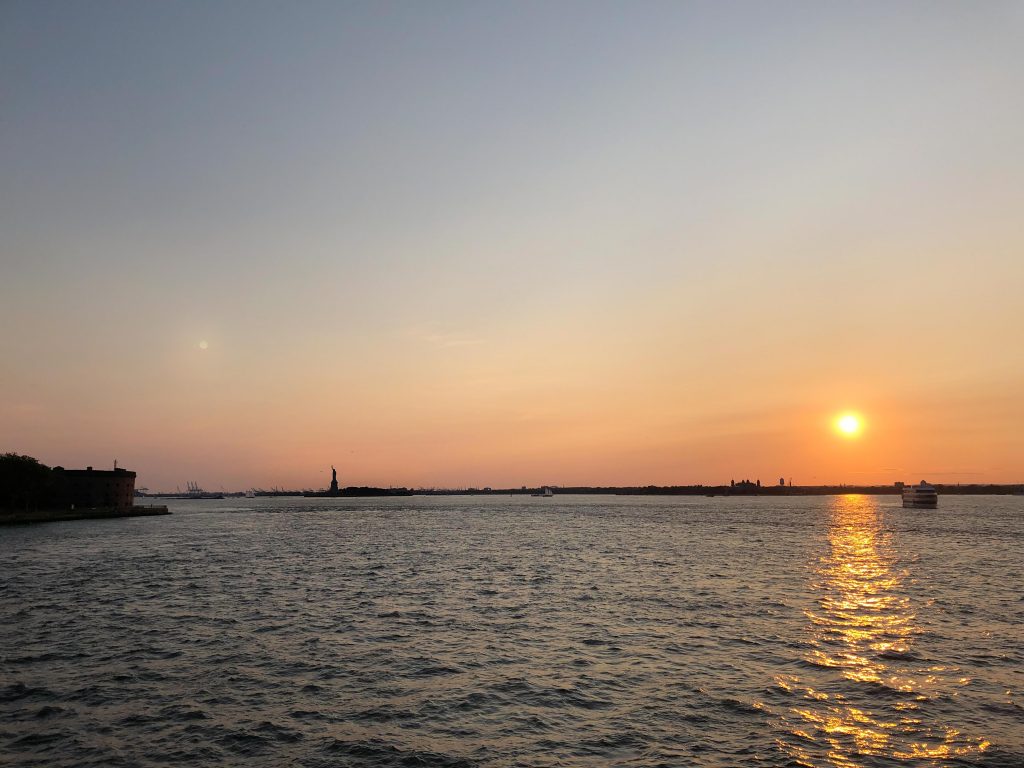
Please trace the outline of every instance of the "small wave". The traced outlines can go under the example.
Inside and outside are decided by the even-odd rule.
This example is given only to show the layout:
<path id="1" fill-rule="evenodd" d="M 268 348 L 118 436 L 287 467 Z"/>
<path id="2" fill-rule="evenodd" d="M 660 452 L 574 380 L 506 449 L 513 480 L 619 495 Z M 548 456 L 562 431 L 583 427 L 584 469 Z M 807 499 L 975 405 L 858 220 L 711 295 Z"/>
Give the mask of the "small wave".
<path id="1" fill-rule="evenodd" d="M 895 649 L 888 649 L 877 654 L 878 658 L 887 660 L 906 661 L 921 661 L 921 657 L 917 654 L 911 651 L 903 651 Z"/>
<path id="2" fill-rule="evenodd" d="M 367 721 L 377 723 L 383 723 L 395 721 L 407 721 L 416 717 L 416 714 L 410 711 L 390 708 L 386 707 L 375 707 L 370 709 L 362 711 L 354 715 L 354 719 L 358 721 Z"/>
<path id="3" fill-rule="evenodd" d="M 163 708 L 159 712 L 159 718 L 170 721 L 186 721 L 205 720 L 210 718 L 205 710 L 187 705 L 174 704 Z"/>
<path id="4" fill-rule="evenodd" d="M 35 731 L 19 737 L 10 742 L 10 745 L 21 748 L 29 747 L 36 749 L 57 743 L 65 739 L 67 734 L 56 731 Z"/>
<path id="5" fill-rule="evenodd" d="M 7 663 L 19 665 L 24 665 L 57 661 L 58 662 L 74 661 L 82 659 L 88 658 L 88 654 L 65 654 L 53 652 L 46 652 L 48 653 L 31 654 L 20 656 L 9 656 L 5 659 Z"/>
<path id="6" fill-rule="evenodd" d="M 53 692 L 45 688 L 29 686 L 21 682 L 17 682 L 8 685 L 0 690 L 0 703 L 14 702 L 24 698 L 44 696 L 54 696 Z"/>
<path id="7" fill-rule="evenodd" d="M 553 687 L 545 687 L 535 686 L 521 679 L 515 679 L 493 686 L 493 690 L 512 695 L 517 704 L 549 708 L 577 708 L 589 710 L 597 710 L 604 709 L 614 706 L 609 701 L 589 695 L 575 688 Z"/>
<path id="8" fill-rule="evenodd" d="M 443 665 L 427 665 L 414 671 L 409 675 L 412 677 L 428 677 L 459 674 L 463 671 L 455 667 Z"/>
<path id="9" fill-rule="evenodd" d="M 417 768 L 421 767 L 452 768 L 475 768 L 476 764 L 464 758 L 446 754 L 412 749 L 405 750 L 379 740 L 355 741 L 346 741 L 338 739 L 331 739 L 321 748 L 322 752 L 335 757 L 350 757 L 380 768 Z"/>
<path id="10" fill-rule="evenodd" d="M 761 708 L 752 704 L 735 698 L 727 697 L 719 700 L 719 704 L 724 708 L 731 711 L 747 714 L 755 714 L 759 715 L 763 712 Z"/>
<path id="11" fill-rule="evenodd" d="M 262 736 L 279 743 L 295 743 L 304 739 L 304 735 L 300 732 L 285 726 L 280 725 L 267 721 L 263 721 L 253 729 Z"/>

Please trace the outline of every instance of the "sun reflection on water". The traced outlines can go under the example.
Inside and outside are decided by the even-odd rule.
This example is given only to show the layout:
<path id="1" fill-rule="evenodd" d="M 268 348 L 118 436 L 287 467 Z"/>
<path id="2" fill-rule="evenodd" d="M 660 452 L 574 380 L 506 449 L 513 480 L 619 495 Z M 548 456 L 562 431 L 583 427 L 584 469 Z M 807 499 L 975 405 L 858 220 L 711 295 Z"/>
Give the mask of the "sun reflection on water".
<path id="1" fill-rule="evenodd" d="M 882 510 L 874 497 L 850 495 L 835 498 L 829 532 L 830 550 L 815 567 L 818 610 L 807 611 L 809 641 L 804 660 L 811 670 L 804 676 L 781 676 L 775 681 L 781 693 L 800 700 L 781 715 L 784 734 L 778 745 L 799 764 L 810 766 L 826 765 L 848 768 L 861 765 L 865 755 L 944 765 L 943 761 L 985 751 L 988 742 L 966 737 L 950 724 L 937 723 L 924 712 L 931 700 L 956 697 L 956 689 L 970 680 L 951 677 L 956 670 L 930 665 L 914 653 L 915 638 L 921 634 L 912 602 L 903 588 L 907 573 L 901 569 L 892 535 L 884 526 Z"/>

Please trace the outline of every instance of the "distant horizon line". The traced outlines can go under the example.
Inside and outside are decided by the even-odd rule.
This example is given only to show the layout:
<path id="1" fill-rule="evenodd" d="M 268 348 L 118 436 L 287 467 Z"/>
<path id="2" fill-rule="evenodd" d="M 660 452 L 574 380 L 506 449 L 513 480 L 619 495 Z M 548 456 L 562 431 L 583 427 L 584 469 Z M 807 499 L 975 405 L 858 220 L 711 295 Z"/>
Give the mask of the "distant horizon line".
<path id="1" fill-rule="evenodd" d="M 588 485 L 574 485 L 546 484 L 503 487 L 487 486 L 470 486 L 448 487 L 441 486 L 357 485 L 341 486 L 341 490 L 405 491 L 411 494 L 438 495 L 514 495 L 542 491 L 546 488 L 565 493 L 596 494 L 601 492 L 642 494 L 666 491 L 676 495 L 687 495 L 714 492 L 723 494 L 748 495 L 764 492 L 770 495 L 786 495 L 793 492 L 849 489 L 896 492 L 902 487 L 914 484 L 901 481 L 881 483 L 766 484 L 748 483 L 742 481 L 735 484 L 702 484 Z M 251 492 L 259 497 L 294 496 L 325 491 L 317 488 L 263 488 L 253 487 L 242 490 L 226 490 L 208 491 L 202 488 L 190 490 L 152 490 L 144 486 L 135 490 L 149 497 L 178 496 L 188 499 L 190 492 L 244 497 Z M 938 488 L 974 488 L 1007 489 L 1012 492 L 1024 490 L 1024 480 L 1008 482 L 931 482 Z"/>
<path id="2" fill-rule="evenodd" d="M 575 484 L 543 483 L 500 487 L 491 485 L 418 485 L 414 486 L 391 484 L 387 485 L 349 484 L 345 488 L 364 488 L 414 491 L 439 495 L 444 493 L 463 494 L 472 492 L 485 493 L 519 493 L 547 488 L 592 493 L 604 489 L 616 492 L 656 489 L 669 490 L 694 489 L 729 489 L 747 482 L 759 490 L 777 490 L 784 487 L 796 489 L 893 488 L 899 483 L 914 484 L 918 479 L 878 482 L 825 482 L 809 484 L 793 484 L 790 476 L 785 484 L 773 483 L 760 484 L 760 480 L 730 478 L 730 483 L 712 483 Z M 326 490 L 318 487 L 300 487 L 286 488 L 278 486 L 265 487 L 249 486 L 240 490 L 226 490 L 222 484 L 218 490 L 208 492 L 229 495 L 244 495 L 249 491 L 260 493 L 298 494 Z M 942 487 L 1024 487 L 1024 479 L 1012 480 L 963 482 L 928 481 Z M 187 495 L 190 488 L 202 492 L 203 488 L 193 481 L 188 481 L 184 492 L 177 484 L 174 490 L 152 490 L 146 485 L 137 486 L 136 491 L 144 491 L 151 496 Z M 948 471 L 938 472 L 917 471 L 912 477 L 924 480 L 930 477 L 981 475 L 981 472 Z M 14 451 L 3 451 L 2 455 L 25 456 L 51 468 L 62 467 L 58 464 L 49 465 L 32 456 Z M 113 459 L 113 468 L 134 473 L 138 479 L 139 472 L 120 465 L 120 460 Z M 104 467 L 90 466 L 83 468 L 110 471 Z"/>

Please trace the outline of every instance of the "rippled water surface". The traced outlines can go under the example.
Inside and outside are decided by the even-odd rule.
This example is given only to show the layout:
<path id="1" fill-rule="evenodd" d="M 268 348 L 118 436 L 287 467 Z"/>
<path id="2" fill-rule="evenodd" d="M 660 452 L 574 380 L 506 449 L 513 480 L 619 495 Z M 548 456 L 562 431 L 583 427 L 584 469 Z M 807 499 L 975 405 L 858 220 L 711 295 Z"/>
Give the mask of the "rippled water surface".
<path id="1" fill-rule="evenodd" d="M 172 502 L 172 517 L 61 523 L 0 529 L 0 763 L 9 766 L 155 766 L 160 765 L 439 766 L 1024 766 L 1024 497 L 942 497 L 939 510 L 903 510 L 895 497 L 733 498 L 562 497 L 548 498 L 420 498 L 385 500 L 278 499 Z"/>

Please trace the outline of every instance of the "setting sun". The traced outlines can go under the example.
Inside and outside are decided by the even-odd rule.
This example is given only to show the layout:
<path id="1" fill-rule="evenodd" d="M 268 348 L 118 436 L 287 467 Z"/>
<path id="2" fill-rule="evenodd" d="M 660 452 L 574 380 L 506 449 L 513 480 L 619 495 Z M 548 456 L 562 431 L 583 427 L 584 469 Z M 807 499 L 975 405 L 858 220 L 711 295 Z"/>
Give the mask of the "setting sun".
<path id="1" fill-rule="evenodd" d="M 840 415 L 836 422 L 836 426 L 841 433 L 847 436 L 855 436 L 860 433 L 862 426 L 862 422 L 859 416 L 851 413 Z"/>

